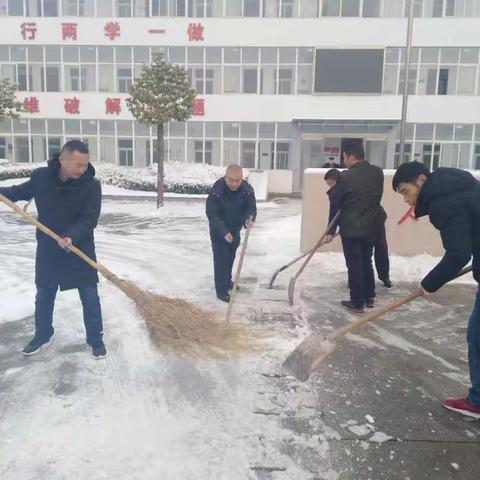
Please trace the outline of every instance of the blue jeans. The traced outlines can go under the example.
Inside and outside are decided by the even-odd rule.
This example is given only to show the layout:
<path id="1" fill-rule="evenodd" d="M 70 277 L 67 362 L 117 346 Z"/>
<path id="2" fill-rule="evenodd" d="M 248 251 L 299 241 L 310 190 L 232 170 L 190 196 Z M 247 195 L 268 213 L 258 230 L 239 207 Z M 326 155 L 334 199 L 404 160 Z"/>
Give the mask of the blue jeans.
<path id="1" fill-rule="evenodd" d="M 79 293 L 83 308 L 83 315 L 86 332 L 86 340 L 89 345 L 94 345 L 102 340 L 103 330 L 103 326 L 100 300 L 98 295 L 97 284 L 87 285 L 78 288 Z M 43 340 L 47 340 L 54 334 L 53 321 L 53 315 L 54 305 L 58 287 L 37 287 L 35 303 L 35 335 Z"/>
<path id="2" fill-rule="evenodd" d="M 467 399 L 469 403 L 477 407 L 480 407 L 480 288 L 477 293 L 476 299 L 473 311 L 469 320 L 467 336 L 468 346 L 468 356 L 471 384 L 472 384 Z"/>

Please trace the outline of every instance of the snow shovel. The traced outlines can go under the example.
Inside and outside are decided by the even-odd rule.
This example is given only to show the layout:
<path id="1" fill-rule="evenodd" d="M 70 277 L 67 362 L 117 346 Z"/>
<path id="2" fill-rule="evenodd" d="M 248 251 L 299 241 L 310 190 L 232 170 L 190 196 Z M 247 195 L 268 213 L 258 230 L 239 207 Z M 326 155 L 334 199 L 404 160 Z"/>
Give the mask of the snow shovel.
<path id="1" fill-rule="evenodd" d="M 304 270 L 314 254 L 320 247 L 323 243 L 325 238 L 330 230 L 333 226 L 340 215 L 340 211 L 338 211 L 332 220 L 328 225 L 325 231 L 320 238 L 313 248 L 313 249 L 308 252 L 308 256 L 300 268 L 294 276 L 290 280 L 288 288 L 288 298 L 290 305 L 293 305 L 294 297 L 295 285 L 297 280 Z"/>
<path id="2" fill-rule="evenodd" d="M 238 284 L 243 263 L 244 258 L 246 251 L 249 235 L 252 225 L 252 221 L 253 217 L 251 215 L 248 220 L 249 222 L 244 238 L 241 253 L 239 259 L 238 265 L 235 276 L 231 293 L 230 299 L 226 313 L 225 317 L 225 321 L 229 322 L 233 305 L 234 300 L 236 295 Z"/>
<path id="3" fill-rule="evenodd" d="M 342 327 L 326 335 L 315 333 L 309 335 L 305 340 L 301 342 L 282 364 L 282 368 L 299 380 L 306 381 L 315 370 L 319 368 L 329 355 L 336 350 L 337 346 L 335 342 L 344 336 L 349 332 L 354 330 L 364 324 L 375 320 L 384 314 L 393 310 L 421 296 L 420 292 L 416 291 L 384 306 L 374 310 L 370 314 L 353 321 Z M 473 270 L 471 266 L 461 270 L 455 278 L 457 278 Z"/>

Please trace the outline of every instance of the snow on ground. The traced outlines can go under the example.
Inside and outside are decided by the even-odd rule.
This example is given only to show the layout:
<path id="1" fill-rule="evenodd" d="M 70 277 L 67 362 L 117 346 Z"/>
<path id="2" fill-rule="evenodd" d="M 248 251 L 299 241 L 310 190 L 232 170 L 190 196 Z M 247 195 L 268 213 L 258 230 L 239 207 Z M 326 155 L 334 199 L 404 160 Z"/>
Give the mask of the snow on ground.
<path id="1" fill-rule="evenodd" d="M 258 221 L 252 232 L 234 315 L 237 321 L 249 322 L 253 319 L 270 330 L 266 351 L 234 361 L 190 361 L 163 354 L 152 347 L 143 323 L 132 304 L 118 289 L 103 280 L 100 285 L 108 358 L 104 361 L 94 361 L 86 350 L 80 303 L 75 292 L 61 292 L 57 298 L 55 314 L 55 341 L 50 350 L 26 360 L 19 353 L 33 333 L 33 274 L 35 245 L 33 229 L 4 208 L 0 207 L 2 274 L 0 278 L 0 472 L 1 480 L 102 479 L 228 480 L 259 479 L 290 480 L 364 478 L 371 476 L 343 476 L 363 450 L 366 457 L 398 436 L 391 425 L 383 425 L 374 410 L 338 413 L 352 405 L 347 393 L 337 393 L 334 386 L 348 378 L 350 373 L 335 374 L 331 364 L 326 366 L 326 377 L 303 384 L 281 374 L 280 364 L 291 349 L 310 331 L 309 316 L 322 314 L 314 300 L 319 288 L 327 302 L 337 305 L 345 282 L 345 264 L 341 254 L 325 253 L 316 255 L 298 286 L 295 306 L 287 305 L 285 286 L 290 273 L 279 275 L 277 291 L 264 289 L 273 271 L 298 255 L 301 204 L 297 200 L 282 199 L 259 205 Z M 140 287 L 189 300 L 198 305 L 224 312 L 226 306 L 215 298 L 209 235 L 202 201 L 168 201 L 163 209 L 155 210 L 153 201 L 108 199 L 103 202 L 102 214 L 96 234 L 98 260 L 119 276 L 136 282 Z M 437 353 L 379 329 L 372 329 L 369 336 L 351 335 L 360 352 L 369 356 L 389 354 L 392 345 L 410 354 L 420 355 L 448 370 L 452 382 L 465 382 L 457 367 Z M 392 279 L 419 281 L 437 259 L 425 256 L 413 259 L 392 258 Z M 366 442 L 358 443 L 341 423 L 351 426 L 365 422 L 374 413 L 375 427 L 369 421 Z M 350 453 L 339 459 L 339 442 L 350 442 L 347 451 L 357 451 L 349 464 Z M 385 395 L 384 384 L 373 389 L 375 398 Z"/>

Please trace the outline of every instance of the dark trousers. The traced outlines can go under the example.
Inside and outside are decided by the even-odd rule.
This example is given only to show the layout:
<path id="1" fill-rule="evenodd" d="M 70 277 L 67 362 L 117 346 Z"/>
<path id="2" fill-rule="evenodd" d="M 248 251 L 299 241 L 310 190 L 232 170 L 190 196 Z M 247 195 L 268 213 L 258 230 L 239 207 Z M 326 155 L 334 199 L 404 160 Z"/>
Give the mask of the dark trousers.
<path id="1" fill-rule="evenodd" d="M 477 407 L 480 407 L 480 289 L 477 293 L 475 304 L 469 321 L 467 334 L 468 348 L 468 357 L 471 385 L 467 399 L 469 403 Z"/>
<path id="2" fill-rule="evenodd" d="M 232 243 L 227 242 L 225 239 L 211 234 L 211 240 L 213 253 L 214 267 L 214 272 L 215 288 L 217 295 L 225 295 L 230 288 L 230 285 L 232 281 L 232 270 L 236 254 L 236 252 L 240 242 L 240 235 L 238 232 L 234 237 Z"/>
<path id="3" fill-rule="evenodd" d="M 378 229 L 375 236 L 374 253 L 375 266 L 379 279 L 383 281 L 389 278 L 389 272 L 390 266 L 389 259 L 388 246 L 386 236 L 385 224 L 383 223 Z"/>
<path id="4" fill-rule="evenodd" d="M 78 288 L 79 294 L 83 308 L 83 315 L 86 332 L 86 340 L 89 345 L 94 345 L 102 340 L 103 330 L 103 326 L 100 300 L 98 295 L 97 284 L 87 285 Z M 35 303 L 35 326 L 36 330 L 35 335 L 43 340 L 47 340 L 54 334 L 53 321 L 53 317 L 54 305 L 58 287 L 37 287 Z"/>
<path id="5" fill-rule="evenodd" d="M 375 297 L 375 281 L 372 261 L 372 257 L 374 244 L 373 240 L 342 238 L 342 242 L 344 254 L 348 271 L 348 278 L 351 300 L 356 307 L 363 307 L 367 299 Z"/>

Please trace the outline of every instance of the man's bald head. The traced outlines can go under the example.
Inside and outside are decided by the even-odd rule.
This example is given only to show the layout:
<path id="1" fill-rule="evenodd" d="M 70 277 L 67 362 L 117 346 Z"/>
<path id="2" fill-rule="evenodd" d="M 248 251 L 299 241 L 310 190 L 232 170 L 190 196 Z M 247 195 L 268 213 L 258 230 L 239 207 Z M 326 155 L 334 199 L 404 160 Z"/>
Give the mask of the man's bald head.
<path id="1" fill-rule="evenodd" d="M 227 167 L 225 175 L 225 181 L 228 187 L 231 191 L 235 191 L 239 189 L 242 184 L 243 180 L 243 170 L 241 166 L 237 164 L 232 164 Z"/>

